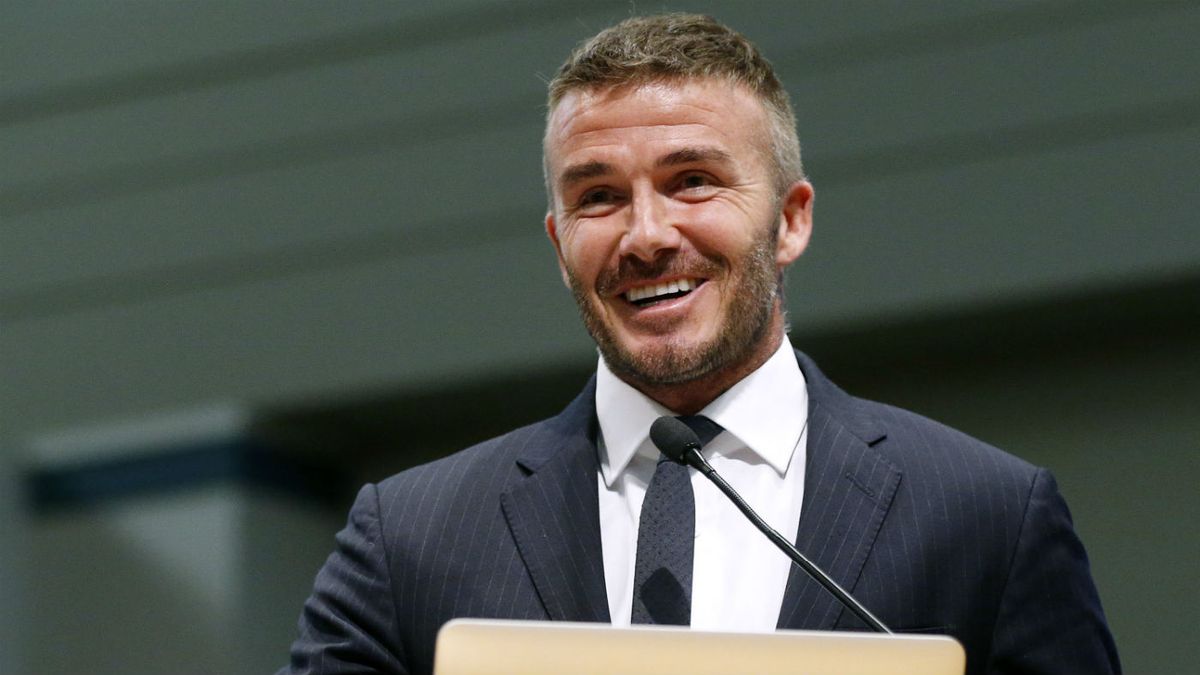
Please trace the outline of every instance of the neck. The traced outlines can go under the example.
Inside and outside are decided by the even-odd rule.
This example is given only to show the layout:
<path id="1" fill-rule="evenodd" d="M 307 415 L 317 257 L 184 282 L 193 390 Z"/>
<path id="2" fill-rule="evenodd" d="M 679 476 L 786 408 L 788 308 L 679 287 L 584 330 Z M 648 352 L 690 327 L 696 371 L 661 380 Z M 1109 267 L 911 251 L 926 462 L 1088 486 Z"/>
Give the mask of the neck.
<path id="1" fill-rule="evenodd" d="M 763 365 L 778 349 L 784 338 L 783 322 L 781 314 L 777 312 L 764 338 L 750 352 L 746 357 L 735 363 L 690 381 L 674 384 L 653 384 L 625 379 L 627 383 L 678 415 L 694 415 L 730 388 Z"/>

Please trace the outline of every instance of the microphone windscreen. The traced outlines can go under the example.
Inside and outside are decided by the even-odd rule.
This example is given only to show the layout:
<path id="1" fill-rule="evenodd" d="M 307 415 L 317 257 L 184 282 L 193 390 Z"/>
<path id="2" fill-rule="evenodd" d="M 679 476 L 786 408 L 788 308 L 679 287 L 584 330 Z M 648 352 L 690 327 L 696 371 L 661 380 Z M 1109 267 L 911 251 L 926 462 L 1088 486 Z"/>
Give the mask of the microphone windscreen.
<path id="1" fill-rule="evenodd" d="M 696 433 L 688 426 L 673 416 L 661 416 L 652 424 L 650 430 L 650 437 L 655 446 L 667 457 L 676 462 L 685 463 L 684 454 L 690 448 L 700 448 L 700 442 Z"/>

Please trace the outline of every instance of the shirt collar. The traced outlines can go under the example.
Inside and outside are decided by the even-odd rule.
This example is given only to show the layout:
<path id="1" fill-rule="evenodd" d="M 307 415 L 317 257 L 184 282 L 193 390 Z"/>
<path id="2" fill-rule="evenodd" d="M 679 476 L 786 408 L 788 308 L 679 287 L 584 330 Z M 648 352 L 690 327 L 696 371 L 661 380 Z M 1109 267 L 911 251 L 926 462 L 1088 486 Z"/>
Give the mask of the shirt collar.
<path id="1" fill-rule="evenodd" d="M 789 341 L 784 339 L 778 350 L 761 366 L 713 401 L 700 412 L 719 424 L 747 448 L 773 467 L 780 475 L 784 474 L 799 443 L 807 420 L 808 398 L 805 380 Z M 638 452 L 657 458 L 658 452 L 649 439 L 649 427 L 659 416 L 675 414 L 614 375 L 601 357 L 597 369 L 596 408 L 602 440 L 601 472 L 607 486 L 611 486 Z"/>

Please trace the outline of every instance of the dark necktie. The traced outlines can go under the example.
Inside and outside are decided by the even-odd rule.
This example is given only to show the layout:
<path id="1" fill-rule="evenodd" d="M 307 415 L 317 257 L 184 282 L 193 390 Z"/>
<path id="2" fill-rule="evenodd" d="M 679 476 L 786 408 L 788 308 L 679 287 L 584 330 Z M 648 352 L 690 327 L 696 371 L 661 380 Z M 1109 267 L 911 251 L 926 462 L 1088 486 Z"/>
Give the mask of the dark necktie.
<path id="1" fill-rule="evenodd" d="M 639 523 L 631 617 L 632 624 L 690 625 L 690 621 L 695 515 L 695 502 L 687 467 L 661 455 L 643 501 Z M 686 416 L 678 418 L 697 433 L 703 447 L 720 432 L 721 427 L 704 416 Z"/>

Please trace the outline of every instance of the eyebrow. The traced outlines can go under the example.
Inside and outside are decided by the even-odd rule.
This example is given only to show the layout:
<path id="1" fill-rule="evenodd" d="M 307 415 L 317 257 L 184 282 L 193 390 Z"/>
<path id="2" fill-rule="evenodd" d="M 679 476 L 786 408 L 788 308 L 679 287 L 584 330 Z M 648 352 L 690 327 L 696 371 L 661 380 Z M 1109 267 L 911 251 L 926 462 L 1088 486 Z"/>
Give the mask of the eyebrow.
<path id="1" fill-rule="evenodd" d="M 678 150 L 662 157 L 655 164 L 660 167 L 699 162 L 720 162 L 724 163 L 732 161 L 731 155 L 723 150 L 713 147 L 691 147 Z"/>
<path id="2" fill-rule="evenodd" d="M 597 161 L 593 161 L 570 166 L 561 173 L 559 183 L 562 189 L 568 188 L 575 184 L 585 180 L 614 173 L 613 165 Z"/>

